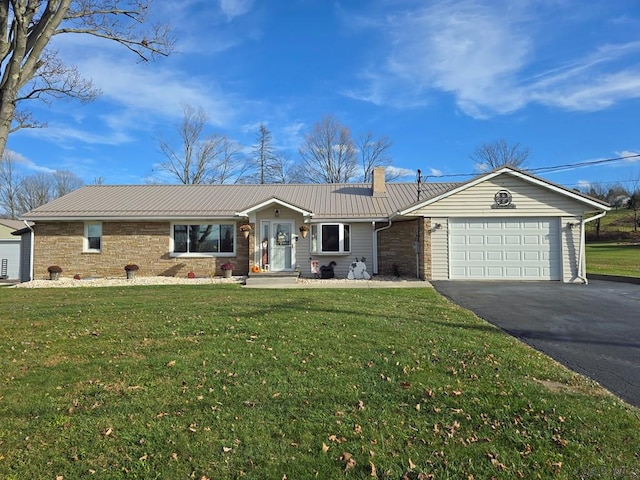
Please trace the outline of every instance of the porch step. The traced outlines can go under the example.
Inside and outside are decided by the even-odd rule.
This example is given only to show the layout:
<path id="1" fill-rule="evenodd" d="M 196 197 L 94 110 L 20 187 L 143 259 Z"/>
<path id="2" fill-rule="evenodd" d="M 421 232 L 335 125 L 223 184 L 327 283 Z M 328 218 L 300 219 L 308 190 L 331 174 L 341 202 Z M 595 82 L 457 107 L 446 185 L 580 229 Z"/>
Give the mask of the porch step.
<path id="1" fill-rule="evenodd" d="M 299 272 L 263 272 L 259 273 L 250 273 L 245 282 L 245 286 L 250 287 L 265 288 L 288 285 L 295 285 L 299 276 Z"/>

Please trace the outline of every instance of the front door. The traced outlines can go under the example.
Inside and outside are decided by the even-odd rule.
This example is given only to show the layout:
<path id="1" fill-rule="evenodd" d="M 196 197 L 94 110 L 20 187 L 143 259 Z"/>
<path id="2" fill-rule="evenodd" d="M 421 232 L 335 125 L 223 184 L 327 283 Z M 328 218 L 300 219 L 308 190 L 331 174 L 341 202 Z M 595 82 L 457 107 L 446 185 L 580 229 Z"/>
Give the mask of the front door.
<path id="1" fill-rule="evenodd" d="M 261 256 L 260 263 L 262 268 L 271 271 L 292 271 L 295 267 L 295 240 L 293 235 L 294 225 L 294 221 L 276 220 L 274 221 L 262 221 L 261 232 L 261 246 L 260 244 Z"/>

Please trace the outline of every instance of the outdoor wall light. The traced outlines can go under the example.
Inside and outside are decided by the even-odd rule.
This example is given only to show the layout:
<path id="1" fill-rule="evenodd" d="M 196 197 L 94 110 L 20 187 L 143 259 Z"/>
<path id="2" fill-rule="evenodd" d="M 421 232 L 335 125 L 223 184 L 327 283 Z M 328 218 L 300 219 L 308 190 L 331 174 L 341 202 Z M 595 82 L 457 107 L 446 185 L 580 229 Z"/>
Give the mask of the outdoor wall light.
<path id="1" fill-rule="evenodd" d="M 280 209 L 275 209 L 274 214 L 277 217 L 281 216 L 280 215 Z"/>
<path id="2" fill-rule="evenodd" d="M 443 227 L 441 223 L 436 223 L 434 226 L 435 229 L 438 230 L 442 229 Z"/>
<path id="3" fill-rule="evenodd" d="M 578 227 L 579 223 L 575 222 L 569 222 L 568 221 L 567 226 L 569 229 L 573 229 L 577 227 Z"/>

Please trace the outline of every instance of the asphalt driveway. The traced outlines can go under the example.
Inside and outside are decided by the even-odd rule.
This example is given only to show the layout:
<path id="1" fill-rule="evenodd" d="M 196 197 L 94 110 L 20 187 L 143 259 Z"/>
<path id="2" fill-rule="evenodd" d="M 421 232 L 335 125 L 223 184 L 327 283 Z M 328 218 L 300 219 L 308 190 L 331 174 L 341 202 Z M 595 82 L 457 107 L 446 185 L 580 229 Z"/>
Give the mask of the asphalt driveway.
<path id="1" fill-rule="evenodd" d="M 556 282 L 513 282 L 431 281 L 436 290 L 456 303 L 472 311 L 477 315 L 553 358 L 573 370 L 589 377 L 633 405 L 640 407 L 640 285 L 591 280 L 588 285 L 564 284 Z"/>

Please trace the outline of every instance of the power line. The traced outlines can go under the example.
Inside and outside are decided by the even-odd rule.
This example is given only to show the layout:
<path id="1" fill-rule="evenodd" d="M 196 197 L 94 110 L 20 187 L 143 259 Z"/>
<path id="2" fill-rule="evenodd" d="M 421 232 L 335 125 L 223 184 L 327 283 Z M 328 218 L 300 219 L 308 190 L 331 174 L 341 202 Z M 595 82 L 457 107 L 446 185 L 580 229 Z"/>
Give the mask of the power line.
<path id="1" fill-rule="evenodd" d="M 532 173 L 547 173 L 572 168 L 576 168 L 596 165 L 609 163 L 636 158 L 640 158 L 640 154 L 632 154 L 618 157 L 596 160 L 572 163 L 526 169 L 525 170 Z M 435 175 L 429 175 L 422 177 L 422 181 L 428 178 L 441 178 L 445 177 L 449 178 L 462 177 L 471 177 L 481 175 L 481 173 L 476 172 L 472 173 L 445 174 Z M 617 183 L 615 182 L 607 182 L 610 183 Z"/>

